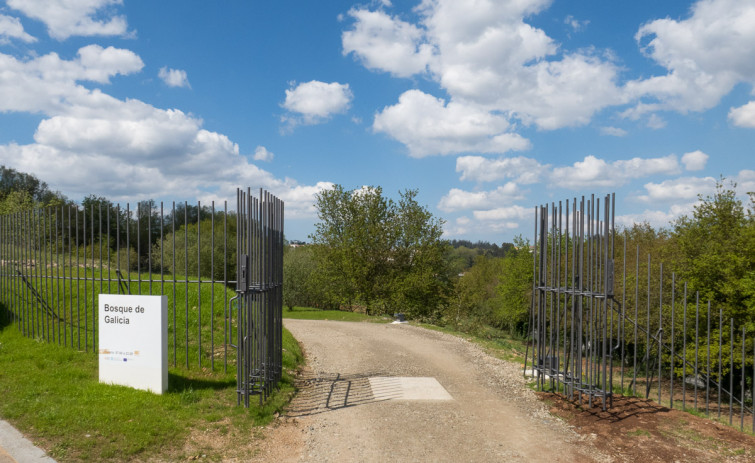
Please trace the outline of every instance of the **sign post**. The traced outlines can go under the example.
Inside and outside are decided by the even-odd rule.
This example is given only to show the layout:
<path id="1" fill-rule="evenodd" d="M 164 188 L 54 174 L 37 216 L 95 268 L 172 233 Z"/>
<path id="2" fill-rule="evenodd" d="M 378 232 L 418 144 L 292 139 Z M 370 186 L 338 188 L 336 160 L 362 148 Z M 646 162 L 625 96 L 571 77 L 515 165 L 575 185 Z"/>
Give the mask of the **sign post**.
<path id="1" fill-rule="evenodd" d="M 167 296 L 151 296 L 100 294 L 99 299 L 99 382 L 123 385 L 160 394 L 168 390 L 167 332 Z"/>

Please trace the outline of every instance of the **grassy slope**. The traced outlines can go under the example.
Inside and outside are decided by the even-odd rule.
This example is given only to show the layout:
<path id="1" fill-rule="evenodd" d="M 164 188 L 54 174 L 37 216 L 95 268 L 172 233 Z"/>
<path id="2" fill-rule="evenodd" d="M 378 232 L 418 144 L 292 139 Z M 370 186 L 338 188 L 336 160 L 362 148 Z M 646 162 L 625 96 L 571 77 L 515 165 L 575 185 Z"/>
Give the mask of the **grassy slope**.
<path id="1" fill-rule="evenodd" d="M 268 423 L 274 414 L 287 404 L 294 391 L 292 371 L 304 360 L 297 343 L 287 330 L 284 335 L 284 374 L 280 389 L 261 407 L 253 406 L 248 410 L 236 406 L 235 371 L 228 372 L 175 368 L 170 368 L 169 391 L 163 396 L 124 387 L 105 385 L 98 382 L 97 356 L 22 336 L 15 325 L 5 325 L 0 330 L 0 415 L 47 449 L 52 457 L 61 461 L 144 460 L 171 455 L 177 459 L 184 459 L 181 452 L 185 440 L 194 429 L 216 426 L 221 428 L 231 426 L 236 430 L 250 429 L 254 425 Z"/>

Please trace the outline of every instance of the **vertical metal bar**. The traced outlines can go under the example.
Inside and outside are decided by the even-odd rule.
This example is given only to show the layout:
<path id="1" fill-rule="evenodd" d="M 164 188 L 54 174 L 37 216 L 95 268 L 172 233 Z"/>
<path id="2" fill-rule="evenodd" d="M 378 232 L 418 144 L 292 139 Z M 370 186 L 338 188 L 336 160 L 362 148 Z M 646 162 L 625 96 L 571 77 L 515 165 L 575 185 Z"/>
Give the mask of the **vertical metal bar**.
<path id="1" fill-rule="evenodd" d="M 82 242 L 80 246 L 83 247 L 83 268 L 84 276 L 83 280 L 84 292 L 84 336 L 85 352 L 88 352 L 88 333 L 89 329 L 88 324 L 89 319 L 88 304 L 88 288 L 87 265 L 87 211 L 85 206 L 82 206 L 82 218 L 83 222 L 82 227 Z M 91 229 L 91 222 L 90 227 Z"/>
<path id="2" fill-rule="evenodd" d="M 730 384 L 729 395 L 730 399 L 729 404 L 729 425 L 732 425 L 733 415 L 733 389 L 734 381 L 733 383 L 734 373 L 734 321 L 732 317 L 730 320 Z"/>
<path id="3" fill-rule="evenodd" d="M 73 323 L 73 269 L 72 265 L 73 261 L 72 254 L 73 247 L 72 243 L 71 210 L 71 206 L 67 207 L 68 217 L 68 265 L 67 265 L 69 272 L 69 311 L 71 347 L 73 347 L 74 340 Z"/>
<path id="4" fill-rule="evenodd" d="M 710 348 L 711 316 L 711 305 L 710 300 L 708 300 L 707 309 L 707 355 L 706 382 L 706 416 L 709 416 L 710 411 L 709 409 L 710 387 L 710 363 L 711 357 Z"/>
<path id="5" fill-rule="evenodd" d="M 136 232 L 137 240 L 137 251 L 136 255 L 137 263 L 137 274 L 138 294 L 141 295 L 141 281 L 141 261 L 142 257 L 141 252 L 141 225 L 142 206 L 142 202 L 137 202 Z"/>
<path id="6" fill-rule="evenodd" d="M 189 281 L 188 262 L 189 258 L 188 251 L 188 202 L 184 201 L 184 206 L 184 263 L 185 293 L 185 356 L 186 368 L 189 369 L 189 340 L 188 336 L 189 318 L 188 291 Z"/>
<path id="7" fill-rule="evenodd" d="M 111 246 L 110 239 L 112 238 L 111 233 L 111 228 L 110 219 L 111 207 L 108 203 L 107 212 L 107 225 L 106 225 L 108 241 L 107 252 L 108 271 L 107 282 L 108 288 L 107 290 L 109 295 L 111 292 L 111 285 L 112 275 L 111 268 L 112 270 L 111 253 Z"/>
<path id="8" fill-rule="evenodd" d="M 722 384 L 723 380 L 722 375 L 722 360 L 723 342 L 722 333 L 724 328 L 723 323 L 722 309 L 720 306 L 719 311 L 719 344 L 718 381 L 718 419 L 720 420 L 721 416 Z"/>
<path id="9" fill-rule="evenodd" d="M 742 326 L 742 354 L 741 377 L 741 397 L 740 406 L 741 404 L 740 413 L 740 431 L 744 431 L 744 421 L 745 399 L 745 349 L 746 339 L 745 326 Z M 755 400 L 755 396 L 753 399 Z"/>
<path id="10" fill-rule="evenodd" d="M 639 258 L 640 260 L 639 244 L 636 244 L 636 250 L 635 292 L 634 333 L 633 364 L 633 378 L 632 382 L 633 388 L 633 395 L 636 395 L 637 365 L 638 330 L 639 320 L 638 316 L 639 298 Z"/>
<path id="11" fill-rule="evenodd" d="M 152 256 L 151 248 L 152 244 L 152 236 L 151 219 L 153 211 L 153 205 L 152 201 L 148 201 L 144 203 L 148 206 L 147 215 L 147 234 L 146 238 L 147 240 L 146 244 L 147 248 L 147 263 L 148 283 L 148 287 L 149 295 L 152 295 L 153 287 L 153 279 Z"/>
<path id="12" fill-rule="evenodd" d="M 61 311 L 60 304 L 61 300 L 60 293 L 60 287 L 65 283 L 61 281 L 60 274 L 61 267 L 60 262 L 60 257 L 64 250 L 60 243 L 64 239 L 63 230 L 63 208 L 61 205 L 60 210 L 60 219 L 58 219 L 58 208 L 55 208 L 56 224 L 56 235 L 55 239 L 56 259 L 56 309 L 57 313 L 60 318 L 58 321 L 58 344 L 61 345 L 61 333 L 65 336 L 66 331 L 65 326 L 61 327 L 61 324 L 65 322 L 65 314 L 61 315 Z M 58 223 L 60 226 L 60 231 L 58 234 Z M 63 304 L 63 311 L 65 311 L 65 304 Z"/>
<path id="13" fill-rule="evenodd" d="M 160 246 L 159 244 L 160 252 L 160 296 L 165 295 L 164 286 L 165 281 L 164 276 L 164 245 L 165 247 L 164 236 L 165 221 L 164 214 L 164 205 L 161 200 L 160 207 L 160 220 L 159 224 L 160 230 Z"/>
<path id="14" fill-rule="evenodd" d="M 694 408 L 697 412 L 698 408 L 698 399 L 699 365 L 699 298 L 699 291 L 696 291 L 696 304 L 695 327 L 695 353 L 694 382 L 694 392 L 695 396 L 694 403 Z"/>
<path id="15" fill-rule="evenodd" d="M 81 326 L 80 303 L 80 293 L 79 289 L 80 275 L 80 253 L 79 232 L 78 228 L 79 220 L 79 210 L 76 206 L 76 286 L 77 308 L 77 346 L 80 351 L 81 344 Z M 85 230 L 85 216 L 84 218 L 84 232 Z"/>
<path id="16" fill-rule="evenodd" d="M 659 325 L 657 345 L 658 355 L 658 403 L 661 404 L 662 402 L 661 396 L 662 392 L 662 388 L 661 384 L 662 378 L 662 362 L 663 318 L 663 264 L 661 261 L 660 266 L 660 277 L 659 300 Z"/>
<path id="17" fill-rule="evenodd" d="M 94 253 L 95 249 L 94 240 L 94 230 L 95 226 L 94 217 L 94 203 L 92 203 L 90 207 L 91 218 L 90 219 L 91 250 L 92 258 L 91 262 L 92 266 L 91 293 L 92 338 L 92 351 L 95 355 L 97 353 L 96 338 L 95 340 L 96 330 L 96 325 L 97 317 L 95 295 L 96 290 L 95 264 L 95 258 Z"/>
<path id="18" fill-rule="evenodd" d="M 177 274 L 176 259 L 176 212 L 175 201 L 172 201 L 171 226 L 172 225 L 171 239 L 172 243 L 172 292 L 173 326 L 173 366 L 177 367 L 177 332 L 178 328 L 177 323 L 177 302 L 176 298 L 177 294 L 177 279 L 176 272 Z"/>
<path id="19" fill-rule="evenodd" d="M 557 261 L 556 264 L 556 310 L 557 314 L 556 321 L 556 333 L 555 354 L 558 364 L 555 371 L 551 370 L 558 384 L 561 382 L 559 371 L 561 363 L 560 348 L 560 333 L 561 327 L 560 323 L 561 317 L 561 242 L 562 238 L 561 234 L 562 226 L 562 204 L 559 200 L 558 213 L 558 227 L 557 225 L 558 237 L 556 256 Z M 554 220 L 554 227 L 556 226 Z M 559 386 L 557 383 L 557 389 Z"/>
<path id="20" fill-rule="evenodd" d="M 669 407 L 673 409 L 674 407 L 674 378 L 675 370 L 674 372 L 675 362 L 675 290 L 676 286 L 675 279 L 675 272 L 672 272 L 671 317 L 671 344 L 670 367 L 670 392 Z"/>
<path id="21" fill-rule="evenodd" d="M 645 399 L 649 398 L 650 382 L 650 330 L 651 296 L 651 257 L 648 253 L 647 278 L 647 306 L 646 321 L 647 325 L 646 330 L 645 362 L 646 380 L 646 390 Z"/>
<path id="22" fill-rule="evenodd" d="M 686 346 L 687 334 L 687 282 L 684 282 L 684 301 L 683 312 L 684 316 L 683 323 L 683 346 L 682 377 L 682 391 L 683 395 L 682 402 L 682 409 L 686 411 L 686 393 L 687 385 L 686 380 L 687 360 L 687 350 Z"/>
<path id="23" fill-rule="evenodd" d="M 197 298 L 198 320 L 197 326 L 198 334 L 198 363 L 200 370 L 202 366 L 202 330 L 201 283 L 202 276 L 201 273 L 201 204 L 198 200 L 197 205 L 197 278 L 198 276 L 197 285 L 197 291 L 198 289 Z"/>
<path id="24" fill-rule="evenodd" d="M 127 286 L 128 292 L 130 295 L 131 287 L 131 280 L 130 253 L 131 249 L 130 244 L 131 244 L 130 237 L 131 220 L 130 205 L 131 204 L 127 203 L 126 208 L 125 226 L 126 228 L 126 262 Z"/>
<path id="25" fill-rule="evenodd" d="M 623 272 L 622 295 L 622 300 L 620 321 L 619 322 L 622 328 L 621 331 L 621 387 L 622 394 L 624 394 L 624 375 L 625 353 L 625 323 L 626 315 L 625 311 L 626 305 L 626 271 L 627 249 L 627 232 L 625 228 L 624 232 L 623 253 L 622 261 L 623 259 Z M 614 214 L 615 216 L 615 209 Z"/>
<path id="26" fill-rule="evenodd" d="M 228 291 L 229 282 L 227 272 L 228 264 L 227 260 L 228 254 L 228 244 L 227 221 L 227 217 L 228 213 L 227 208 L 227 199 L 224 202 L 224 212 L 223 216 L 224 220 L 224 230 L 223 237 L 224 235 L 223 266 L 223 277 L 224 283 L 223 287 L 224 299 L 224 311 L 229 310 Z M 228 323 L 224 323 L 224 372 L 227 373 L 227 358 L 228 336 Z M 226 313 L 226 319 L 228 318 Z M 238 235 L 238 228 L 237 233 Z"/>
<path id="27" fill-rule="evenodd" d="M 211 292 L 210 305 L 210 335 L 211 347 L 210 352 L 211 366 L 211 370 L 214 371 L 214 359 L 215 355 L 214 350 L 214 322 L 213 322 L 215 313 L 214 310 L 214 299 L 215 277 L 214 257 L 215 215 L 215 209 L 214 200 L 211 203 L 211 233 L 210 237 L 211 241 L 210 278 L 211 284 L 210 288 Z"/>

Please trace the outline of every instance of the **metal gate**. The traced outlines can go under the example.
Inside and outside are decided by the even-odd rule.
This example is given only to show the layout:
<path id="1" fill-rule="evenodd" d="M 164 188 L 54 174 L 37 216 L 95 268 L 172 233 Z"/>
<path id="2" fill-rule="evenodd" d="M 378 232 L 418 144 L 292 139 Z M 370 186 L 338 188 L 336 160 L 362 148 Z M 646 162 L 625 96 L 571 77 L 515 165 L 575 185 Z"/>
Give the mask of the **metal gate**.
<path id="1" fill-rule="evenodd" d="M 282 366 L 282 303 L 283 257 L 284 236 L 283 231 L 283 202 L 268 192 L 261 190 L 259 198 L 252 197 L 250 189 L 245 192 L 239 189 L 237 193 L 237 267 L 238 283 L 234 300 L 237 310 L 236 328 L 237 332 L 237 391 L 238 403 L 248 407 L 251 395 L 259 395 L 261 404 L 281 378 Z"/>

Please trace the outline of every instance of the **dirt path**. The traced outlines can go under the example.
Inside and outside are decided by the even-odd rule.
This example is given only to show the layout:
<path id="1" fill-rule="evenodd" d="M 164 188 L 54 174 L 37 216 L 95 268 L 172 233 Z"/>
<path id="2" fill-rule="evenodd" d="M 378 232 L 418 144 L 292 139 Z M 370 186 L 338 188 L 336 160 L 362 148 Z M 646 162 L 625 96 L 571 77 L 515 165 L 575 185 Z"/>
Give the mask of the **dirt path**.
<path id="1" fill-rule="evenodd" d="M 303 345 L 308 359 L 308 368 L 302 379 L 302 389 L 278 427 L 272 430 L 266 441 L 270 444 L 257 455 L 259 459 L 282 461 L 514 461 L 608 461 L 588 439 L 581 437 L 559 420 L 551 417 L 532 392 L 524 387 L 520 368 L 489 356 L 475 346 L 459 338 L 407 325 L 294 320 L 285 320 L 285 325 Z M 429 383 L 408 393 L 394 377 L 435 378 L 453 400 L 391 399 L 403 393 L 424 395 L 428 390 Z"/>

